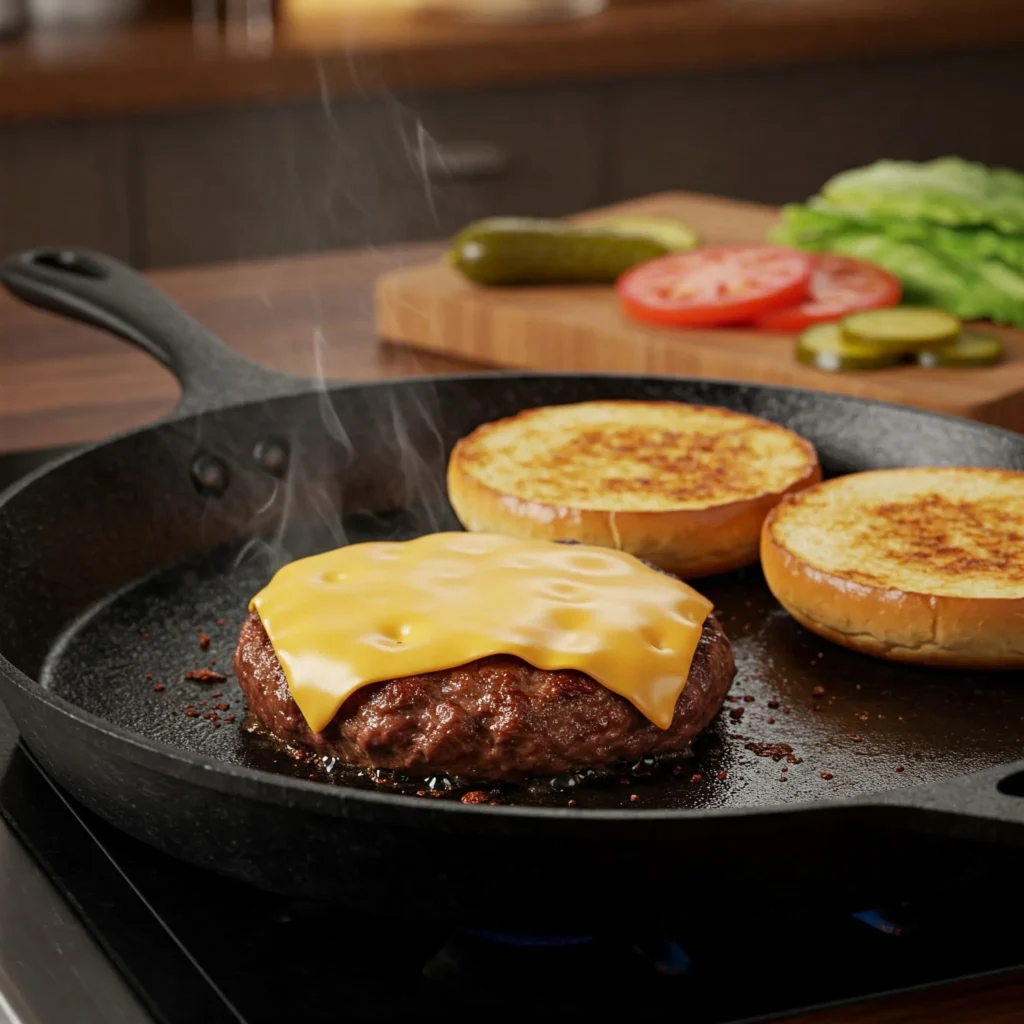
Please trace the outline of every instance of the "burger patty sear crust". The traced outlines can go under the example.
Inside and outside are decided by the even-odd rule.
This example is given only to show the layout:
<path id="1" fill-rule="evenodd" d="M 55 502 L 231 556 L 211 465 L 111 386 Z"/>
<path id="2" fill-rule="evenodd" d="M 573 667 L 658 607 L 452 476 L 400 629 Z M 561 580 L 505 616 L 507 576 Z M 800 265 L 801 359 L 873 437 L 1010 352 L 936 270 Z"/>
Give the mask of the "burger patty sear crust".
<path id="1" fill-rule="evenodd" d="M 736 671 L 727 637 L 712 615 L 705 622 L 686 686 L 679 697 L 670 729 L 660 730 L 628 701 L 577 671 L 542 671 L 513 656 L 493 656 L 453 669 L 370 684 L 354 693 L 322 732 L 312 733 L 290 693 L 284 674 L 259 616 L 252 612 L 243 624 L 234 660 L 235 672 L 255 720 L 278 740 L 353 764 L 395 770 L 417 775 L 441 773 L 485 779 L 512 779 L 604 765 L 619 760 L 683 750 L 711 721 L 723 703 Z"/>

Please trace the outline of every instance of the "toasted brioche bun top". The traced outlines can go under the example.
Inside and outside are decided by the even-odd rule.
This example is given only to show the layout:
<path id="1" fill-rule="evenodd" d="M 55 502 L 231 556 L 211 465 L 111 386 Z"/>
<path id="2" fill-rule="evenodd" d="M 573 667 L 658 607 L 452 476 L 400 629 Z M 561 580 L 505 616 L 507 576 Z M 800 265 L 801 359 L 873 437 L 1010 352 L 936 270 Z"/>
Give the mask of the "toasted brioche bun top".
<path id="1" fill-rule="evenodd" d="M 964 598 L 1024 599 L 1024 472 L 961 467 L 899 469 L 861 473 L 830 480 L 788 497 L 767 520 L 764 530 L 773 542 L 814 569 L 862 585 L 919 594 Z"/>
<path id="2" fill-rule="evenodd" d="M 716 407 L 695 406 L 676 402 L 619 400 L 542 407 L 486 424 L 458 443 L 455 455 L 461 469 L 495 492 L 514 495 L 520 500 L 594 511 L 661 512 L 704 508 L 749 500 L 769 493 L 781 493 L 817 472 L 817 459 L 812 444 L 787 429 L 759 418 Z"/>

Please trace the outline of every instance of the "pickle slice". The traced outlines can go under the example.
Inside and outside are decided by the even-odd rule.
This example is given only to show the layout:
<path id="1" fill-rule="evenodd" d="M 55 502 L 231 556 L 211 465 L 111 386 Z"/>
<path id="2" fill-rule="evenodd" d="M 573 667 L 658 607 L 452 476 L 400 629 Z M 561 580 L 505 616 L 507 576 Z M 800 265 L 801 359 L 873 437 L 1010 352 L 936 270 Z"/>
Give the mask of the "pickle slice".
<path id="1" fill-rule="evenodd" d="M 577 226 L 582 229 L 593 228 L 614 233 L 646 238 L 664 246 L 667 251 L 682 251 L 696 248 L 699 243 L 699 237 L 696 231 L 683 222 L 674 219 L 642 216 L 623 216 L 583 222 Z"/>
<path id="2" fill-rule="evenodd" d="M 918 364 L 930 368 L 951 367 L 971 367 L 991 365 L 1000 361 L 1003 355 L 1003 345 L 1000 339 L 979 332 L 965 331 L 954 341 L 936 348 L 924 350 L 918 353 Z"/>
<path id="3" fill-rule="evenodd" d="M 828 372 L 878 369 L 892 366 L 900 361 L 902 354 L 900 350 L 847 339 L 836 322 L 813 324 L 797 338 L 795 353 L 798 361 Z"/>
<path id="4" fill-rule="evenodd" d="M 851 314 L 841 321 L 842 333 L 850 340 L 907 351 L 936 346 L 956 338 L 961 328 L 961 323 L 955 316 L 938 309 L 915 307 L 895 307 L 865 311 Z"/>

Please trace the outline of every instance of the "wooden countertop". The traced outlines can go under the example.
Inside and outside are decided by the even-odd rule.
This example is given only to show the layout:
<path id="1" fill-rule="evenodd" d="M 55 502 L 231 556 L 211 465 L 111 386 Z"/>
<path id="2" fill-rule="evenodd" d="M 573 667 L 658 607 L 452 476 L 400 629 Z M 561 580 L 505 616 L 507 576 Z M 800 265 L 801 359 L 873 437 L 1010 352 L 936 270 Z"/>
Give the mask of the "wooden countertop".
<path id="1" fill-rule="evenodd" d="M 283 371 L 339 379 L 365 379 L 466 369 L 469 364 L 375 343 L 371 288 L 381 272 L 438 255 L 443 246 L 427 243 L 362 252 L 348 252 L 154 273 L 151 279 L 216 334 L 249 357 Z M 173 409 L 180 392 L 171 374 L 141 351 L 88 327 L 77 325 L 23 306 L 0 289 L 0 452 L 59 447 L 96 439 L 159 420 Z"/>
<path id="2" fill-rule="evenodd" d="M 43 33 L 0 45 L 0 120 L 101 115 L 259 101 L 361 94 L 381 90 L 452 89 L 548 81 L 664 74 L 698 68 L 724 68 L 1013 46 L 1024 44 L 1024 5 L 1016 0 L 662 0 L 656 3 L 634 2 L 583 20 L 500 26 L 462 22 L 439 14 L 399 12 L 330 17 L 297 16 L 282 21 L 272 39 L 240 39 L 196 34 L 188 22 L 157 21 L 92 33 Z"/>
<path id="3" fill-rule="evenodd" d="M 152 274 L 153 280 L 195 316 L 244 354 L 279 369 L 314 374 L 319 360 L 326 377 L 362 379 L 468 370 L 472 365 L 376 343 L 372 327 L 372 284 L 379 272 L 426 259 L 440 251 L 435 243 L 356 253 L 335 253 L 246 264 Z M 24 307 L 3 293 L 0 297 L 0 452 L 74 444 L 157 420 L 172 409 L 178 392 L 170 375 L 142 353 L 100 333 Z M 800 1015 L 791 1024 L 999 1024 L 1018 1022 L 1024 998 L 1024 970 Z"/>
<path id="4" fill-rule="evenodd" d="M 939 986 L 825 1010 L 788 1019 L 780 1024 L 1015 1024 L 1021 1020 L 1021 1010 L 1024 1005 L 1024 971 L 1015 971 L 969 981 Z"/>

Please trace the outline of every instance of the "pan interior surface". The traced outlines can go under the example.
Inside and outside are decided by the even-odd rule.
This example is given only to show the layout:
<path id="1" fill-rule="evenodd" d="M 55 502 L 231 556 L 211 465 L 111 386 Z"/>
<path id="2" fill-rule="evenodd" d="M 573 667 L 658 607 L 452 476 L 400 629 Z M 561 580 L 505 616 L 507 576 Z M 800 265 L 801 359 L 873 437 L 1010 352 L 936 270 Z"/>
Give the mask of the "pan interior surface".
<path id="1" fill-rule="evenodd" d="M 231 670 L 232 653 L 248 601 L 282 561 L 349 542 L 405 538 L 458 526 L 445 497 L 445 467 L 454 443 L 482 423 L 540 405 L 601 399 L 670 400 L 722 406 L 764 417 L 799 432 L 816 446 L 826 475 L 908 465 L 985 465 L 1024 470 L 1024 440 L 1005 431 L 838 396 L 723 382 L 649 378 L 484 375 L 351 386 L 237 406 L 145 430 L 92 449 L 32 481 L 0 504 L 0 649 L 31 691 L 38 683 L 88 712 L 140 735 L 213 759 L 341 786 L 389 791 L 393 780 L 293 757 L 242 728 L 246 710 Z M 673 764 L 637 764 L 604 779 L 566 777 L 495 789 L 491 797 L 504 803 L 588 808 L 747 808 L 861 795 L 945 779 L 1024 758 L 1024 674 L 953 673 L 889 665 L 830 645 L 803 630 L 778 607 L 756 567 L 697 584 L 713 601 L 734 650 L 739 670 L 730 701 L 688 756 Z M 402 781 L 404 791 L 458 795 L 467 788 L 443 779 Z M 185 672 L 203 667 L 224 673 L 224 682 L 186 681 Z M 81 502 L 98 484 L 103 502 Z M 58 743 L 49 752 L 55 763 L 63 756 Z"/>
<path id="2" fill-rule="evenodd" d="M 480 787 L 499 803 L 564 807 L 571 798 L 579 808 L 742 808 L 867 794 L 896 787 L 934 782 L 1024 758 L 1024 680 L 1020 673 L 990 674 L 939 671 L 885 664 L 834 646 L 805 631 L 776 604 L 756 567 L 702 582 L 733 645 L 739 671 L 729 701 L 687 757 L 623 766 L 598 777 L 566 775 L 492 787 L 457 779 L 396 777 L 291 754 L 244 728 L 245 702 L 230 669 L 233 649 L 249 598 L 265 583 L 273 564 L 264 545 L 228 545 L 158 573 L 93 606 L 62 634 L 45 662 L 42 684 L 80 708 L 146 737 L 227 762 L 337 785 L 453 798 Z M 347 540 L 407 539 L 422 532 L 423 514 L 406 510 L 354 517 L 343 524 Z M 438 507 L 427 517 L 441 528 L 459 528 L 449 509 Z M 227 675 L 224 681 L 185 680 L 185 672 L 204 668 Z"/>

